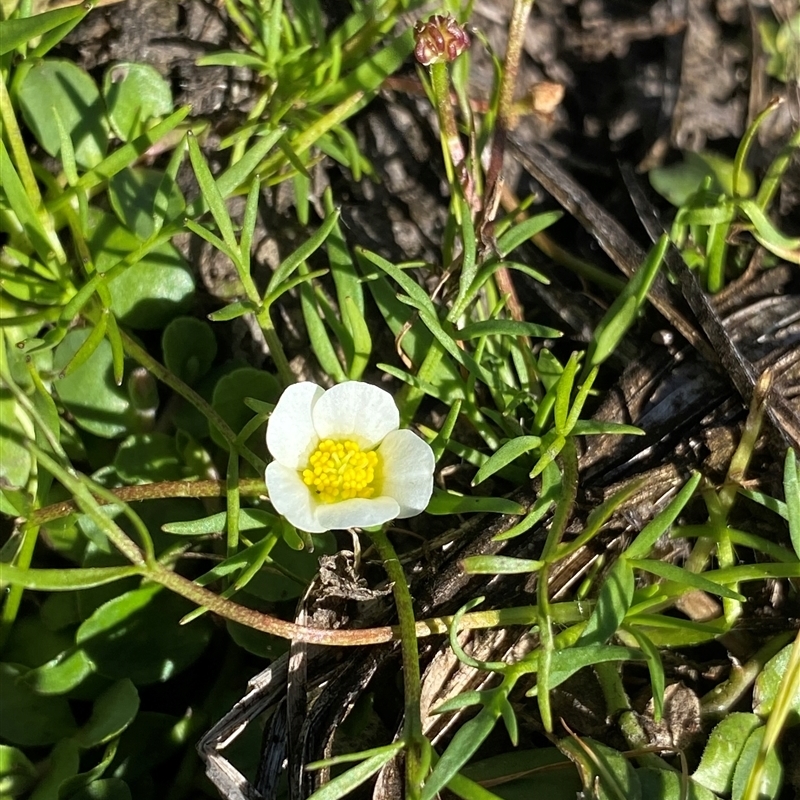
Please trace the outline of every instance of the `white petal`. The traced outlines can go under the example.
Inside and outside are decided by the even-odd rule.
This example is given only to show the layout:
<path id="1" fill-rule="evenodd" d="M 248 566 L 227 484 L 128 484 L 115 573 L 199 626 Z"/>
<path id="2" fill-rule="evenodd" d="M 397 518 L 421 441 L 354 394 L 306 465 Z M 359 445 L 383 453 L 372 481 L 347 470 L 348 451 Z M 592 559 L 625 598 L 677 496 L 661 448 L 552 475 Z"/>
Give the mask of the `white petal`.
<path id="1" fill-rule="evenodd" d="M 365 382 L 352 381 L 339 384 L 326 391 L 313 408 L 312 412 L 315 429 L 320 438 L 344 439 L 348 438 L 354 441 L 363 449 L 373 449 L 391 431 L 396 430 L 399 425 L 399 412 L 392 396 L 384 390 Z"/>
<path id="2" fill-rule="evenodd" d="M 311 382 L 304 382 L 289 386 L 283 393 L 269 419 L 266 436 L 267 446 L 274 459 L 285 466 L 296 470 L 304 468 L 319 441 L 312 421 L 312 408 L 325 393 L 322 388 Z"/>
<path id="3" fill-rule="evenodd" d="M 331 504 L 320 504 L 317 509 L 316 516 L 318 522 L 326 530 L 373 526 L 382 524 L 396 518 L 400 510 L 397 502 L 391 497 L 383 496 L 369 499 L 355 498 Z"/>
<path id="4" fill-rule="evenodd" d="M 403 429 L 391 432 L 384 439 L 377 451 L 381 459 L 382 469 L 381 476 L 382 480 L 381 495 L 393 497 L 401 507 L 397 518 L 406 518 L 421 513 L 427 506 L 432 494 L 435 459 L 431 447 L 412 431 Z"/>
<path id="5" fill-rule="evenodd" d="M 316 516 L 319 505 L 314 499 L 309 489 L 303 482 L 298 472 L 275 461 L 267 466 L 265 479 L 271 503 L 277 512 L 297 528 L 310 533 L 320 533 L 329 529 L 319 523 Z"/>

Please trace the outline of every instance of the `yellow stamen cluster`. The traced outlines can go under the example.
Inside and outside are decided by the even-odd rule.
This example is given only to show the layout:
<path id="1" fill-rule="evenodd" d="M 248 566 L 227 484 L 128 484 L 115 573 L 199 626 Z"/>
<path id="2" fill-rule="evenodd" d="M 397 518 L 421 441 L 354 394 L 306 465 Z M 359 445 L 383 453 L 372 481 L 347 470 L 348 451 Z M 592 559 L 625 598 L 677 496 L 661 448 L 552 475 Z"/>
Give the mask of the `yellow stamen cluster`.
<path id="1" fill-rule="evenodd" d="M 319 500 L 325 503 L 332 503 L 354 498 L 371 498 L 376 490 L 373 484 L 378 466 L 378 455 L 373 451 L 362 451 L 358 444 L 350 440 L 338 441 L 326 439 L 320 441 L 317 448 L 310 457 L 308 466 L 302 473 L 303 482 L 311 488 Z"/>

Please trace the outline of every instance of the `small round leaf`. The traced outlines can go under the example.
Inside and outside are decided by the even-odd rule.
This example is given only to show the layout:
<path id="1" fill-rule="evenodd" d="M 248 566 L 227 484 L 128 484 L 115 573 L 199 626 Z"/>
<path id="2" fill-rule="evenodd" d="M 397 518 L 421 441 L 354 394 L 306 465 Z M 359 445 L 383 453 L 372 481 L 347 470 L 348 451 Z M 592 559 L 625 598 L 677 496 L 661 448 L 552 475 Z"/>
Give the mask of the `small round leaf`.
<path id="1" fill-rule="evenodd" d="M 220 379 L 214 389 L 212 405 L 215 409 L 229 425 L 234 432 L 238 433 L 253 417 L 254 413 L 245 403 L 245 398 L 251 397 L 265 402 L 276 403 L 281 390 L 276 378 L 267 372 L 250 367 L 242 367 L 231 372 Z M 257 439 L 264 443 L 265 425 L 261 427 L 251 438 L 254 442 Z M 221 446 L 225 446 L 225 440 L 212 428 L 211 434 L 214 441 Z"/>
<path id="2" fill-rule="evenodd" d="M 79 426 L 92 433 L 105 438 L 115 438 L 125 434 L 135 427 L 135 417 L 128 398 L 123 388 L 116 386 L 113 376 L 113 359 L 111 346 L 107 339 L 103 339 L 86 362 L 68 375 L 55 381 L 54 386 L 61 401 L 70 412 Z M 90 334 L 90 327 L 70 331 L 55 350 L 53 367 L 57 371 L 62 370 Z"/>
<path id="3" fill-rule="evenodd" d="M 112 128 L 119 138 L 126 142 L 144 133 L 157 118 L 170 114 L 173 109 L 173 99 L 169 84 L 154 67 L 146 64 L 122 62 L 107 69 L 103 82 L 103 91 Z"/>
<path id="4" fill-rule="evenodd" d="M 162 345 L 164 362 L 168 369 L 189 385 L 207 373 L 217 354 L 217 342 L 211 327 L 203 321 L 190 317 L 178 317 L 168 324 L 162 336 Z"/>
<path id="5" fill-rule="evenodd" d="M 76 163 L 85 170 L 97 165 L 106 153 L 109 135 L 104 105 L 93 79 L 83 70 L 70 61 L 59 59 L 47 59 L 35 64 L 26 74 L 18 90 L 18 95 L 23 118 L 45 151 L 52 156 L 58 156 L 62 147 L 56 113 L 69 135 L 74 149 Z"/>
<path id="6" fill-rule="evenodd" d="M 121 443 L 113 463 L 117 473 L 126 483 L 150 483 L 164 481 L 179 480 L 184 477 L 183 468 L 176 449 L 174 438 L 166 434 L 155 433 L 133 435 Z"/>
<path id="7" fill-rule="evenodd" d="M 111 296 L 111 309 L 119 320 L 125 324 L 137 329 L 154 329 L 163 327 L 175 316 L 184 312 L 191 302 L 195 289 L 194 278 L 184 259 L 173 245 L 166 242 L 147 253 L 136 263 L 128 267 L 108 283 Z M 104 215 L 89 241 L 89 246 L 95 260 L 95 266 L 98 272 L 105 272 L 140 246 L 138 238 L 122 226 L 111 215 Z"/>
<path id="8" fill-rule="evenodd" d="M 94 705 L 91 717 L 75 736 L 76 740 L 80 746 L 86 749 L 104 744 L 120 735 L 133 721 L 139 709 L 139 694 L 130 679 L 123 679 L 115 683 L 99 696 Z"/>
<path id="9" fill-rule="evenodd" d="M 174 219 L 185 209 L 185 201 L 177 185 L 160 171 L 143 168 L 130 168 L 120 171 L 109 180 L 109 199 L 112 207 L 119 220 L 142 241 L 148 240 L 154 230 L 154 211 L 156 198 L 160 189 L 166 196 L 166 219 Z M 167 187 L 161 187 L 166 179 Z"/>
<path id="10" fill-rule="evenodd" d="M 51 744 L 66 736 L 71 735 L 76 727 L 67 699 L 61 697 L 43 697 L 36 694 L 20 680 L 25 668 L 10 664 L 0 664 L 0 737 L 6 741 L 20 746 L 38 746 Z"/>
<path id="11" fill-rule="evenodd" d="M 37 770 L 24 753 L 16 748 L 0 744 L 0 797 L 9 798 L 21 795 L 29 789 L 36 780 Z"/>
<path id="12" fill-rule="evenodd" d="M 0 445 L 3 455 L 0 461 L 0 483 L 13 487 L 24 487 L 28 480 L 32 465 L 31 456 L 23 444 L 25 434 L 18 415 L 20 411 L 16 400 L 10 391 L 4 387 L 0 387 Z"/>
<path id="13" fill-rule="evenodd" d="M 131 800 L 132 796 L 129 788 L 125 782 L 117 778 L 109 778 L 95 780 L 80 789 L 75 793 L 70 795 L 70 800 Z"/>
<path id="14" fill-rule="evenodd" d="M 114 598 L 100 606 L 78 629 L 76 639 L 96 665 L 99 673 L 113 679 L 128 678 L 139 686 L 166 681 L 195 661 L 207 645 L 211 632 L 210 620 L 201 619 L 184 626 L 179 625 L 179 620 L 193 609 L 192 605 L 178 596 L 152 585 L 146 585 Z"/>

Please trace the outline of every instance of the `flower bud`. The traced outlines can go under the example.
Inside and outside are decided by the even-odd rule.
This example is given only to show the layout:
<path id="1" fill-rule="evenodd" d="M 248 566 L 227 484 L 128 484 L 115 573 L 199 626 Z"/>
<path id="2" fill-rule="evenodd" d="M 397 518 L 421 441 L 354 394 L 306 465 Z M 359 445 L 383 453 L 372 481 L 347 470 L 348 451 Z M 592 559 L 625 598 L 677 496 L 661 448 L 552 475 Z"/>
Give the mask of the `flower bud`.
<path id="1" fill-rule="evenodd" d="M 453 61 L 470 46 L 470 39 L 465 30 L 451 15 L 435 15 L 426 22 L 421 21 L 416 24 L 414 29 L 416 45 L 415 50 L 415 56 L 418 62 L 425 66 L 437 63 Z"/>

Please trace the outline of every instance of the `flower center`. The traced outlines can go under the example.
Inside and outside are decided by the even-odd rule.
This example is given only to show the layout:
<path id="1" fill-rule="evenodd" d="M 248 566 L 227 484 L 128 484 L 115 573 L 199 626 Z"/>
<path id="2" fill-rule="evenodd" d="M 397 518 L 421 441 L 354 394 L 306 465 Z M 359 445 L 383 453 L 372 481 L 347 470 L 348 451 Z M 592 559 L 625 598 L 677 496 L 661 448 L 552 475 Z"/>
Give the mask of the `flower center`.
<path id="1" fill-rule="evenodd" d="M 316 450 L 311 454 L 307 468 L 302 471 L 303 482 L 315 492 L 318 499 L 325 503 L 332 503 L 353 498 L 371 498 L 375 491 L 374 484 L 379 465 L 378 455 L 373 451 L 362 451 L 358 444 L 350 440 L 338 441 L 326 439 L 319 442 Z"/>

